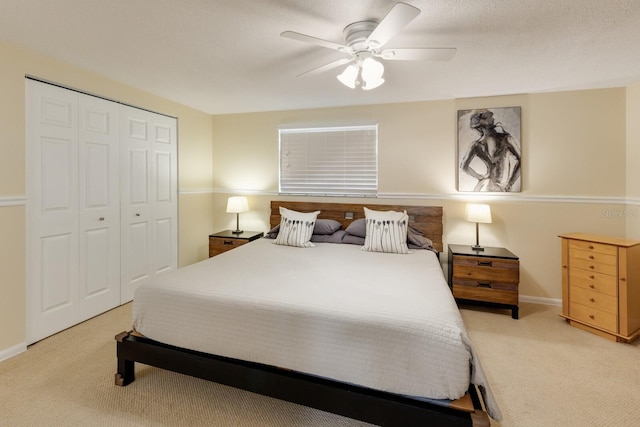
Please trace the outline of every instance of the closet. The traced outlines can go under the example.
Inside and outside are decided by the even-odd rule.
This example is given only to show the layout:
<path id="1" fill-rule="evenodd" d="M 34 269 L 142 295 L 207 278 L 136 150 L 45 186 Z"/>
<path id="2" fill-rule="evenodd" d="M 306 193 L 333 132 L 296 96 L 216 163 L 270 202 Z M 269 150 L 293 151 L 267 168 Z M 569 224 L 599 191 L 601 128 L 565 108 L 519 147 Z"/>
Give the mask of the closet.
<path id="1" fill-rule="evenodd" d="M 173 118 L 27 78 L 26 87 L 27 252 L 26 256 L 27 300 L 27 342 L 32 343 L 131 300 L 137 287 L 164 271 L 177 268 L 177 120 Z"/>

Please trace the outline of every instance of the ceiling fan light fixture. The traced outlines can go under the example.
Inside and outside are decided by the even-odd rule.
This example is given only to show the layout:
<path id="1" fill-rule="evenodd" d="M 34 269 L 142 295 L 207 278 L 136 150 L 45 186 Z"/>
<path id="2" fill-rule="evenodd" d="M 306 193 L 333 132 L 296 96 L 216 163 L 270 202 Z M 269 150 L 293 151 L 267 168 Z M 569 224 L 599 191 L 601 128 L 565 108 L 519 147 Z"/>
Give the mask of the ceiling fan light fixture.
<path id="1" fill-rule="evenodd" d="M 381 78 L 375 78 L 377 79 L 373 79 L 365 80 L 363 85 L 362 88 L 364 90 L 371 90 L 376 88 L 382 85 L 385 81 L 385 79 Z"/>
<path id="2" fill-rule="evenodd" d="M 359 84 L 358 78 L 360 71 L 359 67 L 355 64 L 351 64 L 340 74 L 336 77 L 341 83 L 350 88 L 355 89 Z"/>
<path id="3" fill-rule="evenodd" d="M 384 68 L 383 64 L 376 60 L 370 57 L 364 59 L 361 66 L 362 70 L 361 75 L 364 82 L 363 86 L 363 90 L 369 90 L 374 89 L 378 87 L 383 84 L 385 80 L 382 77 L 384 72 Z"/>

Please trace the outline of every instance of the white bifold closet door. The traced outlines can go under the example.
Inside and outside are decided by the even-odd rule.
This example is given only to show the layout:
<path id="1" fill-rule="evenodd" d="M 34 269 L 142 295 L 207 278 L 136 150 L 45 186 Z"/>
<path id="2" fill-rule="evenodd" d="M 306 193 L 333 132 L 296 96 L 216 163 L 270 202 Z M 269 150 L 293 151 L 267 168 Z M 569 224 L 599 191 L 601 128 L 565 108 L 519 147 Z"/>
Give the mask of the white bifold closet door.
<path id="1" fill-rule="evenodd" d="M 156 176 L 168 173 L 153 166 L 154 142 L 149 142 L 148 160 L 132 167 L 127 162 L 129 146 L 123 137 L 123 125 L 129 125 L 129 108 L 117 103 L 37 81 L 26 79 L 27 197 L 27 342 L 32 343 L 117 306 L 132 299 L 135 285 L 144 282 L 140 279 L 132 285 L 123 280 L 125 270 L 130 272 L 130 265 L 138 266 L 143 258 L 150 266 L 145 274 L 151 278 L 155 272 L 177 267 L 177 182 L 169 186 L 170 196 L 163 195 L 164 199 L 171 199 L 173 206 L 156 215 L 152 202 L 143 216 L 154 221 L 158 215 L 171 224 L 164 227 L 150 227 L 144 248 L 136 238 L 128 234 L 130 223 L 124 223 L 129 205 L 123 198 L 134 187 L 138 193 L 144 193 L 137 181 L 144 175 L 149 200 L 156 200 L 151 195 L 157 193 Z M 161 161 L 169 164 L 169 180 L 176 181 L 176 119 L 142 111 L 153 124 L 168 120 L 169 131 L 163 127 L 162 140 L 170 138 L 172 147 Z M 129 248 L 121 249 L 131 244 L 141 251 L 139 256 Z M 172 211 L 171 219 L 167 219 L 166 211 Z M 152 245 L 169 246 L 152 249 Z"/>
<path id="2" fill-rule="evenodd" d="M 122 214 L 122 238 L 121 299 L 122 303 L 132 300 L 136 289 L 159 273 L 177 267 L 177 166 L 176 143 L 177 133 L 175 119 L 130 107 L 123 107 L 121 114 L 121 156 L 123 185 L 121 186 Z"/>

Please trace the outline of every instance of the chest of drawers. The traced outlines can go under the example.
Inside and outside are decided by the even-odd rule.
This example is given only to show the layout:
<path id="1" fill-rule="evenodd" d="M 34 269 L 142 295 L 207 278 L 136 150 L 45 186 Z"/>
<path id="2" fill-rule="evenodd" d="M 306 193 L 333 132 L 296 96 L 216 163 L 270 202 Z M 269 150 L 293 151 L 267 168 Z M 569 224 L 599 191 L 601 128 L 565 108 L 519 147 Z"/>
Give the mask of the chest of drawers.
<path id="1" fill-rule="evenodd" d="M 620 239 L 580 233 L 570 233 L 558 236 L 562 239 L 562 316 L 573 326 L 616 341 L 629 342 L 640 336 L 640 241 Z"/>

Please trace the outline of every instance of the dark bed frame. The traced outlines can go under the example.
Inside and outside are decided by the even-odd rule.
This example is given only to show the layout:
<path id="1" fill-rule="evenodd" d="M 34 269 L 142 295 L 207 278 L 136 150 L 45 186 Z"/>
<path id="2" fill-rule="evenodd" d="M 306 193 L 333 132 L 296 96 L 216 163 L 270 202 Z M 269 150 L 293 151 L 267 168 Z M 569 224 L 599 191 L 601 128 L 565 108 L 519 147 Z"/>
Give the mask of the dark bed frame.
<path id="1" fill-rule="evenodd" d="M 462 398 L 447 406 L 339 382 L 265 365 L 195 351 L 177 347 L 151 340 L 134 332 L 122 332 L 116 336 L 117 352 L 117 372 L 115 376 L 115 385 L 126 386 L 135 380 L 135 362 L 140 363 L 208 380 L 382 426 L 490 426 L 489 419 L 482 407 L 476 385 L 471 384 L 468 393 Z M 321 210 L 319 218 L 336 219 L 345 227 L 353 220 L 364 217 L 361 204 L 314 203 L 273 201 L 271 205 L 271 225 L 280 224 L 279 206 L 303 212 Z M 384 210 L 407 210 L 412 225 L 421 230 L 430 238 L 438 251 L 442 252 L 442 207 L 437 207 L 367 204 L 371 209 Z"/>

